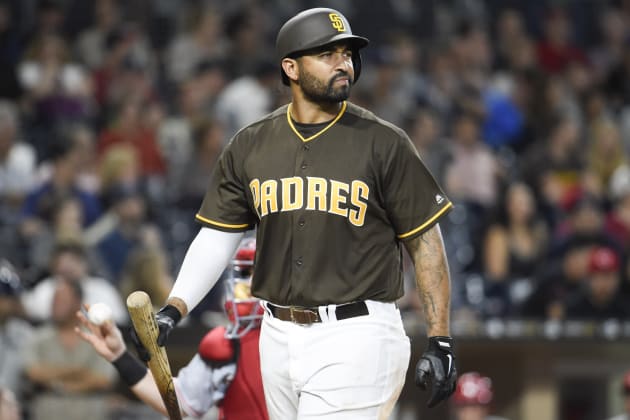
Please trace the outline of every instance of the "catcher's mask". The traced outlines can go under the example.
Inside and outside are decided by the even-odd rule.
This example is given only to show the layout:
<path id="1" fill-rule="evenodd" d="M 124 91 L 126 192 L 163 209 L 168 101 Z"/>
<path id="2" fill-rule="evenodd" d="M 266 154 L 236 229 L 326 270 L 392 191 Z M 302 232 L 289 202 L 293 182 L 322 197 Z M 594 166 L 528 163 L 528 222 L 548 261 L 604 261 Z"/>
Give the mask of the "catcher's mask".
<path id="1" fill-rule="evenodd" d="M 354 70 L 354 84 L 358 79 L 361 72 L 361 58 L 358 51 L 369 43 L 369 39 L 353 34 L 348 20 L 339 12 L 333 9 L 325 8 L 313 8 L 301 12 L 290 19 L 279 30 L 276 40 L 276 58 L 280 62 L 285 58 L 297 58 L 304 53 L 336 42 L 343 41 L 349 42 L 353 53 L 352 58 Z M 282 83 L 289 86 L 289 78 L 281 68 Z"/>
<path id="2" fill-rule="evenodd" d="M 226 337 L 231 338 L 240 337 L 259 325 L 264 312 L 259 300 L 251 295 L 251 280 L 253 275 L 255 254 L 256 250 L 256 243 L 254 238 L 247 238 L 242 241 L 228 267 L 228 275 L 225 282 L 226 288 L 225 302 L 224 305 L 230 323 L 226 330 Z"/>

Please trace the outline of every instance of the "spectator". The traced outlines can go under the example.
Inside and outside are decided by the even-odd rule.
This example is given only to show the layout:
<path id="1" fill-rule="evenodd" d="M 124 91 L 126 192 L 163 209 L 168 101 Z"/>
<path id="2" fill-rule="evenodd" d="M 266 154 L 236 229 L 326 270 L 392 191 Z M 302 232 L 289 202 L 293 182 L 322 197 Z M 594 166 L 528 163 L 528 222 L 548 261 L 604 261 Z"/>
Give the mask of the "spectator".
<path id="1" fill-rule="evenodd" d="M 266 8 L 258 6 L 256 3 L 252 3 L 249 7 L 230 13 L 225 20 L 225 34 L 229 43 L 225 58 L 228 77 L 236 79 L 245 76 L 258 73 L 259 71 L 260 62 L 265 62 L 274 53 L 269 49 L 269 44 L 265 43 L 266 36 L 264 23 L 266 17 L 264 13 Z"/>
<path id="2" fill-rule="evenodd" d="M 226 135 L 230 138 L 241 128 L 261 118 L 272 110 L 274 104 L 273 87 L 277 85 L 277 64 L 265 60 L 256 63 L 251 72 L 240 77 L 227 84 L 217 98 L 216 111 L 218 117 L 226 127 Z M 248 98 L 247 102 L 242 100 Z"/>
<path id="3" fill-rule="evenodd" d="M 179 209 L 194 212 L 198 209 L 207 188 L 207 180 L 222 150 L 226 136 L 224 127 L 219 121 L 208 121 L 199 124 L 193 134 L 194 148 L 186 163 L 172 170 L 170 186 L 172 190 L 171 196 L 174 204 Z"/>
<path id="4" fill-rule="evenodd" d="M 624 374 L 621 389 L 621 395 L 623 396 L 624 412 L 616 416 L 611 417 L 607 420 L 626 420 L 630 419 L 630 371 L 628 371 Z"/>
<path id="5" fill-rule="evenodd" d="M 23 349 L 26 361 L 25 370 L 27 377 L 39 390 L 29 405 L 32 420 L 61 420 L 108 419 L 106 399 L 103 393 L 109 391 L 114 383 L 115 373 L 111 366 L 94 354 L 90 345 L 82 341 L 75 333 L 76 319 L 76 312 L 80 310 L 83 300 L 83 291 L 80 283 L 69 279 L 60 279 L 53 287 L 53 297 L 48 306 L 51 313 L 49 321 L 35 332 L 32 345 Z"/>
<path id="6" fill-rule="evenodd" d="M 19 139 L 19 118 L 18 111 L 12 102 L 5 100 L 0 100 L 0 196 L 2 223 L 15 222 L 15 218 L 28 191 L 34 187 L 36 162 L 37 157 L 35 151 L 31 145 Z"/>
<path id="7" fill-rule="evenodd" d="M 146 125 L 143 119 L 144 106 L 146 105 L 133 98 L 129 98 L 123 103 L 113 124 L 112 124 L 101 133 L 98 144 L 99 153 L 102 155 L 112 146 L 117 145 L 129 145 L 135 150 L 139 159 L 140 167 L 140 172 L 143 178 L 160 177 L 165 173 L 166 168 L 164 159 L 159 149 L 157 142 L 155 128 Z"/>
<path id="8" fill-rule="evenodd" d="M 77 183 L 79 187 L 86 191 L 97 194 L 99 189 L 99 176 L 97 170 L 98 168 L 96 150 L 96 138 L 94 130 L 88 124 L 72 124 L 67 129 L 67 136 L 73 143 L 77 149 L 78 159 L 78 170 Z"/>
<path id="9" fill-rule="evenodd" d="M 78 186 L 78 178 L 81 166 L 81 153 L 77 145 L 69 138 L 61 138 L 54 141 L 54 145 L 50 178 L 29 192 L 22 208 L 21 213 L 20 232 L 27 241 L 33 238 L 45 228 L 46 224 L 52 224 L 52 217 L 55 204 L 70 196 L 76 199 L 81 203 L 82 220 L 85 227 L 96 221 L 101 212 L 101 205 L 97 197 L 92 193 Z"/>
<path id="10" fill-rule="evenodd" d="M 106 40 L 108 35 L 115 30 L 120 21 L 120 11 L 116 0 L 96 0 L 94 7 L 95 21 L 93 25 L 80 33 L 75 45 L 77 55 L 90 70 L 99 69 L 103 64 L 106 53 Z"/>
<path id="11" fill-rule="evenodd" d="M 490 415 L 493 396 L 493 390 L 491 378 L 483 376 L 477 372 L 468 372 L 463 374 L 458 378 L 456 390 L 452 398 L 452 404 L 455 420 L 507 420 L 504 418 Z"/>
<path id="12" fill-rule="evenodd" d="M 138 158 L 136 149 L 129 145 L 123 144 L 112 146 L 105 152 L 101 159 L 99 169 L 99 190 L 102 204 L 108 210 L 112 203 L 112 199 L 111 195 L 118 186 L 123 185 L 140 188 L 142 182 L 141 177 Z"/>
<path id="13" fill-rule="evenodd" d="M 133 250 L 127 259 L 124 270 L 122 274 L 122 280 L 119 288 L 123 297 L 126 297 L 133 292 L 137 290 L 141 290 L 147 293 L 155 306 L 154 311 L 158 310 L 162 302 L 166 300 L 173 283 L 173 279 L 169 269 L 168 262 L 164 250 L 153 247 L 144 246 Z"/>
<path id="14" fill-rule="evenodd" d="M 388 43 L 378 51 L 376 56 L 374 69 L 366 70 L 366 77 L 371 79 L 368 86 L 358 87 L 358 92 L 362 92 L 369 100 L 369 106 L 373 108 L 375 113 L 384 119 L 395 124 L 401 125 L 409 112 L 414 107 L 417 96 L 422 93 L 420 89 L 421 83 L 417 70 L 417 63 L 418 50 L 417 45 L 404 33 L 390 34 Z"/>
<path id="15" fill-rule="evenodd" d="M 190 29 L 176 36 L 168 48 L 166 63 L 168 76 L 171 81 L 178 83 L 182 82 L 191 77 L 198 65 L 204 61 L 209 60 L 224 58 L 228 47 L 225 39 L 222 35 L 223 24 L 221 14 L 214 10 L 208 9 L 198 13 L 192 13 Z"/>
<path id="16" fill-rule="evenodd" d="M 67 197 L 53 204 L 51 219 L 51 223 L 43 225 L 41 230 L 29 241 L 26 258 L 25 270 L 30 276 L 31 281 L 37 280 L 42 273 L 46 273 L 48 266 L 51 253 L 57 243 L 65 241 L 82 241 L 84 237 L 83 222 L 83 216 L 80 202 L 75 197 Z M 97 267 L 97 260 L 92 256 L 93 252 L 89 252 L 90 257 L 89 260 L 91 264 L 95 264 L 93 268 Z"/>
<path id="17" fill-rule="evenodd" d="M 43 322 L 51 317 L 51 304 L 57 284 L 62 281 L 68 281 L 79 283 L 84 295 L 83 301 L 88 304 L 103 302 L 112 308 L 114 322 L 125 325 L 128 321 L 127 310 L 116 288 L 105 279 L 89 275 L 88 264 L 85 247 L 78 243 L 70 241 L 56 244 L 50 258 L 50 277 L 43 279 L 31 289 L 22 294 L 21 299 L 27 317 L 35 322 Z"/>
<path id="18" fill-rule="evenodd" d="M 575 191 L 580 182 L 580 174 L 584 166 L 583 155 L 581 151 L 579 126 L 573 121 L 567 118 L 560 118 L 554 120 L 546 138 L 534 144 L 520 162 L 524 179 L 528 184 L 534 186 L 542 196 L 543 204 L 556 209 L 562 204 L 571 191 Z"/>
<path id="19" fill-rule="evenodd" d="M 107 34 L 105 41 L 105 54 L 101 67 L 94 71 L 95 95 L 96 102 L 101 106 L 105 114 L 101 117 L 101 121 L 108 121 L 112 110 L 116 110 L 123 106 L 126 99 L 130 97 L 137 101 L 154 100 L 155 92 L 153 84 L 155 78 L 156 64 L 154 54 L 150 46 L 145 33 L 134 22 L 126 21 Z"/>
<path id="20" fill-rule="evenodd" d="M 92 111 L 91 106 L 92 84 L 84 68 L 79 64 L 71 60 L 66 43 L 59 35 L 52 33 L 46 33 L 35 39 L 26 52 L 23 60 L 18 67 L 18 74 L 19 80 L 25 92 L 25 100 L 34 114 L 34 122 L 42 131 L 39 135 L 43 137 L 48 129 L 52 128 L 66 121 L 81 121 L 90 116 Z M 41 147 L 45 146 L 45 138 L 41 138 Z"/>
<path id="21" fill-rule="evenodd" d="M 191 78 L 179 84 L 176 110 L 163 120 L 158 129 L 158 140 L 160 148 L 167 161 L 169 175 L 187 170 L 188 160 L 195 159 L 194 152 L 196 140 L 195 132 L 204 128 L 210 115 L 215 115 L 215 106 L 219 93 L 223 91 L 226 81 L 222 63 L 208 61 L 200 64 Z M 226 140 L 222 140 L 221 145 L 225 144 Z"/>
<path id="22" fill-rule="evenodd" d="M 593 130 L 592 134 L 593 136 L 590 140 L 590 149 L 588 155 L 588 168 L 595 176 L 599 185 L 603 187 L 608 186 L 612 175 L 620 166 L 625 164 L 627 160 L 619 131 L 616 125 L 611 122 L 596 125 Z"/>
<path id="23" fill-rule="evenodd" d="M 525 27 L 525 23 L 520 12 L 515 9 L 507 8 L 500 12 L 496 25 L 495 48 L 496 55 L 495 59 L 497 67 L 515 69 L 514 57 L 520 49 L 527 46 L 527 42 L 529 38 Z"/>
<path id="24" fill-rule="evenodd" d="M 15 395 L 11 390 L 6 388 L 0 387 L 0 419 L 7 420 L 22 420 L 21 409 L 20 404 Z"/>
<path id="25" fill-rule="evenodd" d="M 23 41 L 20 35 L 21 28 L 15 19 L 15 13 L 10 3 L 0 3 L 0 97 L 11 100 L 17 100 L 22 93 L 21 87 L 17 77 L 17 67 L 23 48 Z"/>
<path id="26" fill-rule="evenodd" d="M 534 196 L 527 185 L 517 181 L 508 186 L 500 206 L 499 217 L 493 220 L 488 229 L 485 240 L 484 264 L 486 277 L 492 281 L 497 281 L 531 277 L 538 263 L 545 254 L 548 236 L 545 226 L 537 215 L 537 208 Z"/>
<path id="27" fill-rule="evenodd" d="M 540 269 L 535 278 L 532 292 L 519 307 L 519 315 L 525 318 L 542 320 L 547 319 L 557 320 L 564 318 L 566 311 L 566 303 L 568 299 L 582 289 L 588 275 L 589 254 L 596 244 L 586 237 L 574 237 L 568 242 L 559 255 L 555 255 Z"/>
<path id="28" fill-rule="evenodd" d="M 456 200 L 468 203 L 485 211 L 495 205 L 497 199 L 499 182 L 501 171 L 499 164 L 492 152 L 481 140 L 479 136 L 479 120 L 469 113 L 463 113 L 456 120 L 453 131 L 452 147 L 451 145 L 453 159 L 447 167 L 445 176 L 447 192 Z"/>
<path id="29" fill-rule="evenodd" d="M 630 250 L 630 168 L 626 163 L 615 170 L 610 181 L 608 194 L 611 204 L 611 208 L 606 217 L 605 224 L 605 231 L 619 243 L 625 250 Z"/>
<path id="30" fill-rule="evenodd" d="M 566 307 L 566 318 L 571 319 L 582 319 L 602 321 L 612 318 L 623 320 L 630 318 L 629 303 L 626 298 L 619 294 L 620 280 L 620 259 L 613 249 L 604 247 L 597 247 L 590 252 L 588 266 L 588 279 L 583 290 L 579 291 L 577 295 L 568 299 Z"/>
<path id="31" fill-rule="evenodd" d="M 147 206 L 145 198 L 137 186 L 121 184 L 111 188 L 108 195 L 110 202 L 110 208 L 103 218 L 88 232 L 87 237 L 96 250 L 106 270 L 107 276 L 114 285 L 118 285 L 121 280 L 123 269 L 131 252 L 144 244 L 150 231 L 157 229 L 147 219 Z"/>
<path id="32" fill-rule="evenodd" d="M 617 123 L 605 94 L 600 88 L 593 88 L 584 94 L 581 103 L 584 119 L 584 131 L 588 140 L 595 138 L 599 134 L 598 130 L 610 124 L 617 128 Z M 625 141 L 621 140 L 624 150 L 628 150 Z"/>
<path id="33" fill-rule="evenodd" d="M 572 23 L 563 9 L 560 8 L 550 9 L 545 19 L 544 24 L 544 38 L 539 42 L 537 50 L 539 64 L 546 72 L 554 74 L 561 73 L 574 61 L 585 63 L 587 59 L 583 51 L 578 48 L 572 41 Z"/>
<path id="34" fill-rule="evenodd" d="M 514 182 L 508 186 L 503 200 L 500 204 L 499 217 L 493 220 L 485 233 L 483 255 L 483 270 L 486 281 L 487 293 L 503 295 L 504 312 L 514 304 L 519 304 L 518 300 L 524 299 L 523 293 L 527 293 L 536 273 L 546 254 L 548 239 L 547 227 L 537 214 L 537 208 L 534 196 L 528 186 L 520 182 Z"/>
<path id="35" fill-rule="evenodd" d="M 455 107 L 454 99 L 458 85 L 458 80 L 455 69 L 453 56 L 450 49 L 443 45 L 438 45 L 431 49 L 427 53 L 427 67 L 423 79 L 419 88 L 419 102 L 425 104 L 437 112 L 442 120 L 446 120 L 446 124 L 450 124 Z"/>
<path id="36" fill-rule="evenodd" d="M 62 34 L 65 17 L 63 4 L 57 0 L 42 0 L 36 3 L 34 14 L 34 22 L 28 22 L 33 24 L 28 33 L 35 37 L 43 35 L 44 36 L 49 34 L 58 35 Z"/>
<path id="37" fill-rule="evenodd" d="M 602 34 L 602 42 L 590 51 L 589 60 L 593 65 L 597 81 L 603 81 L 612 68 L 622 63 L 627 40 L 630 34 L 623 16 L 617 8 L 609 8 L 602 13 L 598 20 L 600 30 Z"/>
<path id="38" fill-rule="evenodd" d="M 577 190 L 567 198 L 564 208 L 566 213 L 564 218 L 561 223 L 557 225 L 555 229 L 552 233 L 550 251 L 551 255 L 556 255 L 562 252 L 565 247 L 577 238 L 582 238 L 596 244 L 601 244 L 616 249 L 620 249 L 620 245 L 604 229 L 605 214 L 602 200 L 590 194 Z"/>
<path id="39" fill-rule="evenodd" d="M 33 333 L 31 325 L 23 319 L 24 312 L 20 300 L 20 295 L 23 290 L 22 281 L 9 261 L 2 259 L 0 263 L 0 355 L 0 389 L 11 392 L 13 396 L 23 397 L 25 386 L 22 375 L 24 366 L 24 360 L 23 355 L 24 349 L 30 345 Z M 1 415 L 4 402 L 0 401 L 0 419 L 6 419 Z"/>
<path id="40" fill-rule="evenodd" d="M 411 127 L 408 131 L 411 139 L 424 163 L 435 177 L 437 181 L 443 183 L 446 168 L 451 159 L 448 145 L 443 137 L 443 133 L 441 121 L 438 115 L 432 110 L 428 108 L 420 108 L 414 113 L 411 123 Z"/>

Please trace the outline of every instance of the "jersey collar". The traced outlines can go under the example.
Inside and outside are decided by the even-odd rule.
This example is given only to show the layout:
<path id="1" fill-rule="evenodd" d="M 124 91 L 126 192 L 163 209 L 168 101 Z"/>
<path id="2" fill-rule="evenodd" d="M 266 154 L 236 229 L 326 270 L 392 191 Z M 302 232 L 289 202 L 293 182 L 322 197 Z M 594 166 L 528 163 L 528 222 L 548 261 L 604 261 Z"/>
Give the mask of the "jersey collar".
<path id="1" fill-rule="evenodd" d="M 343 101 L 341 109 L 337 115 L 330 123 L 315 134 L 307 138 L 303 137 L 299 131 L 296 128 L 293 123 L 291 116 L 291 108 L 292 104 L 289 104 L 287 111 L 287 117 L 288 123 L 292 130 L 303 142 L 307 142 L 312 140 L 316 138 L 322 134 L 335 124 L 341 117 L 344 114 L 347 107 L 347 102 Z"/>

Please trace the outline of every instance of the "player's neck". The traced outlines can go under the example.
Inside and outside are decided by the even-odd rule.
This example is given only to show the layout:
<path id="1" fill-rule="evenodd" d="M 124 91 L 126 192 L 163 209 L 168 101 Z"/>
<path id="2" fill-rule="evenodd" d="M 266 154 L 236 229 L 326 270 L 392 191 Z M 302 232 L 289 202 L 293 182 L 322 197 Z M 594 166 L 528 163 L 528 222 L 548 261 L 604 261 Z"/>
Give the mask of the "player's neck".
<path id="1" fill-rule="evenodd" d="M 330 121 L 338 115 L 342 106 L 342 102 L 334 103 L 315 103 L 302 99 L 294 98 L 291 104 L 290 111 L 290 115 L 293 120 L 299 123 L 308 124 L 315 124 Z"/>

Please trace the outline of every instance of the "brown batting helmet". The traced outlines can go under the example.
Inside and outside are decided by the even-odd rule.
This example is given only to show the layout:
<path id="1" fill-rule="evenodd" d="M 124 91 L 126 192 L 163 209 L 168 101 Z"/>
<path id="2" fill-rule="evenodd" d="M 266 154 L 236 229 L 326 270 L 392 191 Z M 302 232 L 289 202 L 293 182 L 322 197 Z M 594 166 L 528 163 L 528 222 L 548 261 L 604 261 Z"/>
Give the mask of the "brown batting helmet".
<path id="1" fill-rule="evenodd" d="M 339 41 L 347 40 L 350 44 L 353 51 L 354 83 L 358 80 L 361 70 L 361 58 L 358 51 L 369 43 L 369 39 L 353 34 L 349 22 L 341 13 L 333 9 L 325 8 L 313 8 L 301 12 L 290 19 L 281 27 L 276 40 L 276 54 L 279 61 L 287 57 L 294 58 L 299 57 L 301 53 Z M 282 81 L 285 85 L 289 85 L 289 79 L 281 68 Z"/>

